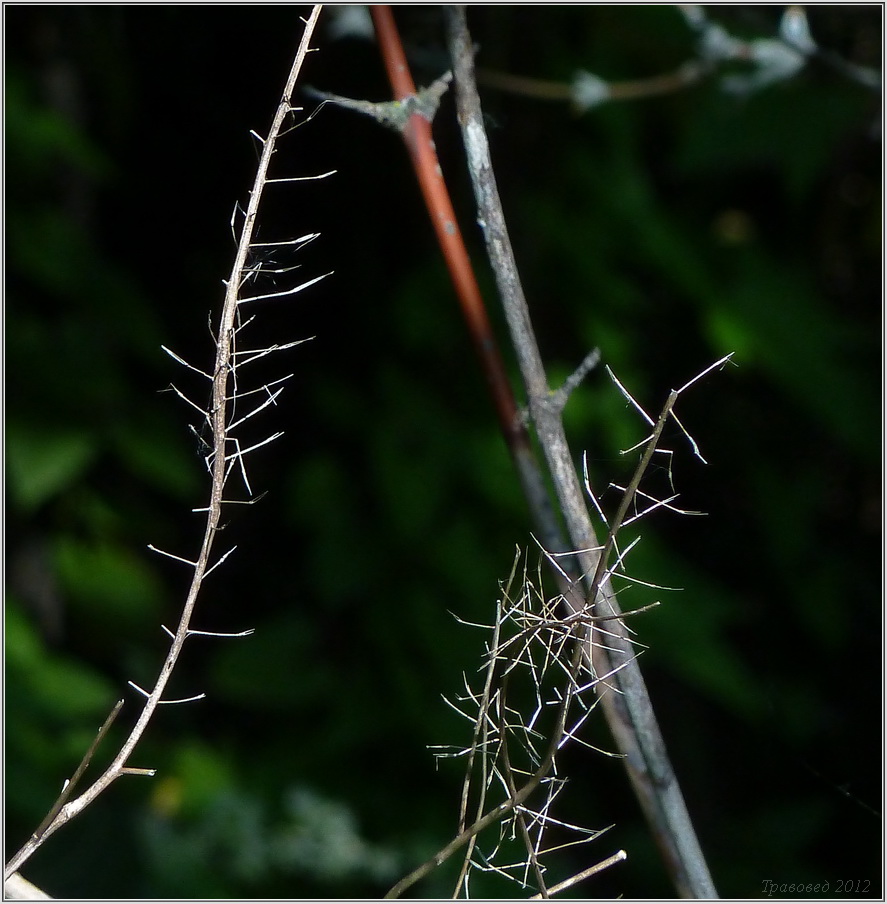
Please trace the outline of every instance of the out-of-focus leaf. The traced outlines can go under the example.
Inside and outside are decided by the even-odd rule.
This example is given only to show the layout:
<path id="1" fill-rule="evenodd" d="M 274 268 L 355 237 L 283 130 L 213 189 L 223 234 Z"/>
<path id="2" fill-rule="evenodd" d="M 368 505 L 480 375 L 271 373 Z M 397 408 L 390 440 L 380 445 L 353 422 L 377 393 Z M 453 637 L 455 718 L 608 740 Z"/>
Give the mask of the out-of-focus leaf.
<path id="1" fill-rule="evenodd" d="M 29 177 L 35 184 L 27 183 L 31 190 L 46 188 L 39 183 L 47 173 L 57 168 L 60 161 L 73 164 L 94 177 L 99 177 L 108 171 L 108 160 L 78 127 L 73 125 L 56 111 L 36 102 L 30 94 L 28 81 L 17 67 L 9 67 L 5 84 L 5 119 L 7 139 L 7 165 L 13 167 L 18 177 L 10 187 L 19 190 L 23 188 L 21 180 Z"/>
<path id="2" fill-rule="evenodd" d="M 6 603 L 4 615 L 5 643 L 6 716 L 17 730 L 7 734 L 7 755 L 14 767 L 7 775 L 7 794 L 10 811 L 31 819 L 39 818 L 34 806 L 49 805 L 54 791 L 44 783 L 47 771 L 56 774 L 61 782 L 65 771 L 71 774 L 112 706 L 114 699 L 114 690 L 107 680 L 77 660 L 47 651 L 35 628 L 14 599 Z"/>
<path id="3" fill-rule="evenodd" d="M 141 558 L 127 548 L 105 541 L 90 543 L 72 537 L 64 536 L 57 539 L 55 550 L 55 562 L 60 580 L 77 608 L 92 620 L 110 619 L 119 628 L 123 626 L 147 625 L 164 596 L 160 583 L 145 558 L 151 554 L 146 550 Z M 182 564 L 183 571 L 189 566 Z"/>
<path id="4" fill-rule="evenodd" d="M 32 512 L 57 495 L 67 489 L 81 478 L 95 458 L 97 452 L 95 438 L 84 432 L 45 429 L 39 430 L 9 423 L 7 427 L 6 446 L 8 484 L 12 500 L 25 511 Z"/>
<path id="5" fill-rule="evenodd" d="M 155 784 L 152 795 L 152 805 L 158 814 L 167 818 L 182 816 L 188 818 L 205 811 L 219 795 L 228 791 L 234 785 L 235 779 L 232 767 L 222 752 L 197 741 L 184 742 L 174 753 L 172 761 L 165 773 Z"/>
<path id="6" fill-rule="evenodd" d="M 658 609 L 639 615 L 632 625 L 644 643 L 650 645 L 657 660 L 667 663 L 668 669 L 695 688 L 699 694 L 712 699 L 744 719 L 753 720 L 760 715 L 762 702 L 758 694 L 756 681 L 738 650 L 732 647 L 728 638 L 728 629 L 743 622 L 742 607 L 726 588 L 706 579 L 701 571 L 689 567 L 679 558 L 662 547 L 653 537 L 645 536 L 627 570 L 630 575 L 655 583 L 668 581 L 668 586 L 680 588 L 679 593 L 641 588 L 623 603 L 623 608 L 631 608 L 628 599 L 638 599 L 637 606 L 656 599 L 662 603 Z M 637 566 L 642 572 L 632 570 Z"/>
<path id="7" fill-rule="evenodd" d="M 743 324 L 744 335 L 750 347 L 749 363 L 756 363 L 764 369 L 778 387 L 862 459 L 872 458 L 879 453 L 871 440 L 871 420 L 876 404 L 873 390 L 849 365 L 859 340 L 847 326 L 835 322 L 835 312 L 826 309 L 811 283 L 784 265 L 774 272 L 763 256 L 751 255 L 735 282 L 724 286 L 712 308 L 723 307 Z"/>
<path id="8" fill-rule="evenodd" d="M 864 119 L 870 99 L 864 91 L 850 91 L 839 79 L 820 79 L 815 88 L 806 77 L 757 94 L 744 101 L 731 98 L 712 88 L 695 93 L 694 116 L 688 116 L 674 158 L 674 165 L 681 174 L 695 179 L 724 172 L 778 173 L 794 199 L 800 199 L 811 190 L 838 142 Z"/>
<path id="9" fill-rule="evenodd" d="M 198 475 L 203 472 L 208 493 L 209 480 L 203 459 L 187 453 L 194 451 L 194 439 L 184 427 L 176 434 L 168 421 L 149 422 L 144 420 L 129 422 L 114 431 L 114 442 L 122 460 L 130 470 L 149 485 L 162 490 L 179 499 L 198 504 Z"/>
<path id="10" fill-rule="evenodd" d="M 318 650 L 317 623 L 298 614 L 286 612 L 256 626 L 256 633 L 243 640 L 239 640 L 220 650 L 213 669 L 213 680 L 220 693 L 230 700 L 246 707 L 271 712 L 294 707 L 309 707 L 317 704 L 334 681 Z"/>
<path id="11" fill-rule="evenodd" d="M 397 878 L 397 870 L 401 867 L 398 852 L 370 844 L 360 833 L 353 809 L 343 802 L 325 798 L 309 787 L 301 786 L 288 789 L 284 799 L 285 823 L 274 831 L 272 852 L 279 868 L 298 874 L 307 874 L 324 883 L 334 883 L 364 873 L 374 880 L 391 882 Z"/>

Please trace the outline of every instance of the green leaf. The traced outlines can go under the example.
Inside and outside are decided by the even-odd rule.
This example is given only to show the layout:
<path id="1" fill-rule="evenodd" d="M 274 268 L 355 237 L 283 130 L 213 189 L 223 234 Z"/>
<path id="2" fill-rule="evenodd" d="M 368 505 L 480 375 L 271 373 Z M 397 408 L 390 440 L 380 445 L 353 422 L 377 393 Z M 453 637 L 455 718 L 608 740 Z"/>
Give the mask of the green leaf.
<path id="1" fill-rule="evenodd" d="M 54 430 L 39 430 L 10 424 L 7 431 L 7 472 L 11 497 L 16 504 L 28 513 L 32 512 L 76 482 L 87 469 L 94 459 L 97 451 L 94 437 L 82 432 Z"/>
<path id="2" fill-rule="evenodd" d="M 55 561 L 60 579 L 74 602 L 95 619 L 112 619 L 116 625 L 127 624 L 137 627 L 143 627 L 155 613 L 164 595 L 161 584 L 144 560 L 126 548 L 106 542 L 87 542 L 64 535 L 58 539 L 55 549 Z"/>
<path id="3" fill-rule="evenodd" d="M 113 691 L 109 683 L 90 669 L 73 660 L 48 652 L 33 625 L 17 605 L 9 603 L 5 611 L 5 642 L 7 680 L 20 688 L 36 711 L 31 711 L 35 717 L 50 716 L 55 719 L 76 720 L 99 714 L 105 715 L 113 696 Z"/>

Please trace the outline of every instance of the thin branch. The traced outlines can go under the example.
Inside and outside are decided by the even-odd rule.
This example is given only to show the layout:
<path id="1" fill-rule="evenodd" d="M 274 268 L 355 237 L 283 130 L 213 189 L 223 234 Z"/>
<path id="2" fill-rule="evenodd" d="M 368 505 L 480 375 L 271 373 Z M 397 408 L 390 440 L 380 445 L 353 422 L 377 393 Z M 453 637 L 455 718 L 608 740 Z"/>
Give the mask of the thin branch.
<path id="1" fill-rule="evenodd" d="M 601 356 L 599 349 L 593 348 L 585 357 L 579 365 L 558 390 L 554 391 L 552 401 L 558 408 L 563 409 L 572 393 L 598 364 Z"/>
<path id="2" fill-rule="evenodd" d="M 204 577 L 206 577 L 213 571 L 223 563 L 234 551 L 237 548 L 236 545 L 222 555 L 215 564 L 209 567 L 205 572 Z M 193 634 L 193 631 L 189 631 L 189 634 Z"/>
<path id="3" fill-rule="evenodd" d="M 276 404 L 276 400 L 283 391 L 283 387 L 271 395 L 260 405 L 239 419 L 228 426 L 229 433 L 238 426 L 265 408 L 272 404 Z"/>
<path id="4" fill-rule="evenodd" d="M 627 855 L 624 850 L 620 850 L 615 854 L 601 862 L 589 868 L 578 873 L 569 879 L 557 884 L 548 890 L 549 897 L 569 888 L 583 880 L 592 876 L 618 863 L 627 859 Z M 542 898 L 541 894 L 531 896 L 530 900 L 538 900 Z"/>
<path id="5" fill-rule="evenodd" d="M 35 900 L 52 900 L 51 896 L 38 887 L 27 880 L 18 873 L 14 873 L 4 881 L 4 893 L 5 899 L 10 900 L 37 901 Z"/>
<path id="6" fill-rule="evenodd" d="M 566 696 L 559 708 L 551 742 L 542 763 L 525 784 L 512 795 L 464 830 L 432 857 L 398 882 L 386 893 L 385 898 L 396 898 L 413 885 L 431 872 L 487 827 L 499 821 L 516 807 L 520 806 L 536 789 L 549 773 L 557 752 L 557 742 L 561 737 L 568 713 L 571 696 Z M 578 670 L 582 661 L 582 651 L 580 646 L 576 645 L 570 668 L 574 672 Z"/>
<path id="7" fill-rule="evenodd" d="M 206 417 L 206 412 L 203 407 L 195 403 L 181 392 L 174 384 L 170 384 L 170 388 L 182 399 L 188 404 Z"/>
<path id="8" fill-rule="evenodd" d="M 128 736 L 110 766 L 78 797 L 63 804 L 51 819 L 43 825 L 10 860 L 3 876 L 8 880 L 47 838 L 78 814 L 122 775 L 144 772 L 126 765 L 158 706 L 163 702 L 162 695 L 191 631 L 189 626 L 204 576 L 207 571 L 215 537 L 219 529 L 227 471 L 226 462 L 228 388 L 238 304 L 238 289 L 242 281 L 259 208 L 278 134 L 291 110 L 290 101 L 322 7 L 315 5 L 304 27 L 300 42 L 267 138 L 262 141 L 262 151 L 244 219 L 231 276 L 228 281 L 216 342 L 216 357 L 212 380 L 212 416 L 214 459 L 212 467 L 212 484 L 204 535 L 197 561 L 193 563 L 194 573 L 176 632 L 153 689 L 146 697 L 143 708 Z M 174 358 L 189 367 L 182 359 L 170 352 Z"/>
<path id="9" fill-rule="evenodd" d="M 161 349 L 180 364 L 193 371 L 203 376 L 207 379 L 211 381 L 212 377 L 211 375 L 194 366 L 165 346 L 161 345 Z"/>
<path id="10" fill-rule="evenodd" d="M 283 435 L 283 431 L 279 431 L 245 449 L 241 450 L 238 443 L 237 451 L 226 456 L 224 460 L 241 459 L 248 453 L 275 440 Z"/>
<path id="11" fill-rule="evenodd" d="M 457 110 L 484 235 L 527 393 L 534 425 L 545 455 L 574 549 L 586 549 L 597 545 L 559 413 L 551 404 L 548 383 L 517 269 L 495 180 L 474 74 L 473 46 L 467 28 L 464 8 L 449 8 L 447 17 L 456 88 Z M 625 664 L 616 678 L 623 695 L 607 694 L 603 697 L 608 721 L 625 758 L 630 776 L 659 843 L 667 853 L 666 857 L 677 891 L 696 897 L 716 897 L 716 892 L 665 749 L 641 673 L 624 636 L 619 638 L 614 664 Z M 613 522 L 604 551 L 584 557 L 583 571 L 594 576 L 586 585 L 599 614 L 619 615 L 619 607 L 611 588 L 597 584 L 606 569 L 605 560 L 622 517 Z M 606 661 L 610 655 L 592 643 L 591 657 L 599 661 L 595 668 L 598 674 L 612 670 Z M 622 626 L 618 618 L 612 624 Z M 647 450 L 652 455 L 654 443 Z"/>
<path id="12" fill-rule="evenodd" d="M 124 704 L 124 699 L 119 699 L 101 727 L 70 780 L 65 781 L 62 791 L 50 810 L 33 835 L 39 838 L 68 799 L 86 770 L 98 746 L 109 730 L 119 714 Z"/>
<path id="13" fill-rule="evenodd" d="M 283 344 L 276 344 L 261 350 L 237 351 L 232 352 L 232 358 L 236 358 L 238 355 L 249 354 L 253 356 L 247 359 L 230 365 L 232 372 L 252 362 L 275 352 L 291 348 L 313 339 L 315 337 L 310 337 L 305 339 Z M 234 396 L 228 397 L 226 395 L 226 400 L 231 399 L 233 400 Z"/>
<path id="14" fill-rule="evenodd" d="M 608 365 L 604 365 L 607 373 L 623 395 L 635 408 L 649 425 L 653 426 L 654 422 L 618 379 Z"/>
<path id="15" fill-rule="evenodd" d="M 224 638 L 245 637 L 255 633 L 255 629 L 248 629 L 238 632 L 221 632 L 205 631 L 193 629 L 189 629 L 188 636 L 206 636 Z M 175 638 L 175 633 L 164 625 L 160 626 L 171 638 Z"/>
<path id="16" fill-rule="evenodd" d="M 336 174 L 337 170 L 334 170 L 323 173 L 310 176 L 290 177 L 267 179 L 265 184 L 293 182 L 314 181 L 328 177 Z"/>
<path id="17" fill-rule="evenodd" d="M 198 563 L 170 553 L 156 547 L 152 544 L 147 544 L 147 548 L 154 552 L 184 563 L 196 568 Z"/>
<path id="18" fill-rule="evenodd" d="M 190 697 L 174 700 L 158 700 L 156 705 L 170 705 L 197 701 L 206 698 L 206 693 L 201 693 Z M 136 683 L 130 680 L 127 683 L 145 698 L 151 698 L 152 694 L 142 688 Z M 149 770 L 141 770 L 140 774 L 147 774 Z M 149 774 L 154 774 L 153 769 Z"/>
<path id="19" fill-rule="evenodd" d="M 302 246 L 314 240 L 319 237 L 320 233 L 310 233 L 295 239 L 267 242 L 250 242 L 249 248 L 276 247 L 297 245 Z M 266 184 L 273 180 L 265 180 Z M 324 175 L 330 175 L 330 173 Z"/>
<path id="20" fill-rule="evenodd" d="M 480 83 L 498 90 L 542 100 L 569 101 L 577 112 L 584 112 L 605 102 L 641 99 L 680 91 L 697 83 L 707 75 L 711 68 L 696 61 L 689 61 L 674 71 L 643 79 L 609 82 L 598 76 L 586 71 L 578 72 L 571 83 L 557 82 L 489 70 L 478 70 L 477 77 Z"/>

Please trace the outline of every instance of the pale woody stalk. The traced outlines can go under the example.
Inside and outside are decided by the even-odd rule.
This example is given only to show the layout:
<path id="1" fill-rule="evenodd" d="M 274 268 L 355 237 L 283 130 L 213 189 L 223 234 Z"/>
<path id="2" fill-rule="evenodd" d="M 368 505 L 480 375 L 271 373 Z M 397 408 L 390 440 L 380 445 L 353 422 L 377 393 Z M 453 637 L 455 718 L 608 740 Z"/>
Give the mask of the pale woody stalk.
<path id="1" fill-rule="evenodd" d="M 208 459 L 212 481 L 205 531 L 198 558 L 194 562 L 164 553 L 193 566 L 193 576 L 185 604 L 168 653 L 151 692 L 143 691 L 131 682 L 145 697 L 142 710 L 132 730 L 109 766 L 83 793 L 71 800 L 67 799 L 96 747 L 94 743 L 72 780 L 66 782 L 60 797 L 38 829 L 5 867 L 4 880 L 9 879 L 49 837 L 88 806 L 119 777 L 126 774 L 152 775 L 154 770 L 129 767 L 128 762 L 159 704 L 186 701 L 164 701 L 162 697 L 189 634 L 215 634 L 191 630 L 190 623 L 204 578 L 216 565 L 210 566 L 210 559 L 221 516 L 226 480 L 236 462 L 245 476 L 242 457 L 264 441 L 242 451 L 234 440 L 237 451 L 229 454 L 230 428 L 228 417 L 236 397 L 236 368 L 246 362 L 236 363 L 235 340 L 237 315 L 240 304 L 261 298 L 293 294 L 317 280 L 312 280 L 286 292 L 242 298 L 240 292 L 250 273 L 247 264 L 258 213 L 265 184 L 289 180 L 269 180 L 267 176 L 276 142 L 287 118 L 294 111 L 291 100 L 321 9 L 315 6 L 305 24 L 301 40 L 268 136 L 260 141 L 262 149 L 256 176 L 245 214 L 234 264 L 228 282 L 216 340 L 216 359 L 212 376 L 203 374 L 212 380 L 212 410 L 206 413 L 212 428 L 212 451 Z M 101 739 L 120 707 L 118 703 L 96 740 Z M 285 347 L 262 350 L 262 354 Z M 312 237 L 295 241 L 302 244 Z"/>

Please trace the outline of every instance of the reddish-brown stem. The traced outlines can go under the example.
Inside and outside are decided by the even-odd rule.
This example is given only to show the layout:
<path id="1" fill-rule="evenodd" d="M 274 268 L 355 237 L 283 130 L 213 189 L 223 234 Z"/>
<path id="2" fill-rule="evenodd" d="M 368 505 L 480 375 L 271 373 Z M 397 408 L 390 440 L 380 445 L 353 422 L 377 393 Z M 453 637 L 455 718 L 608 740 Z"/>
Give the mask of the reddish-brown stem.
<path id="1" fill-rule="evenodd" d="M 457 221 L 441 170 L 432 136 L 431 123 L 421 114 L 412 114 L 402 133 L 473 342 L 490 389 L 500 426 L 534 518 L 540 540 L 549 551 L 566 551 L 567 545 L 541 471 L 535 457 L 526 426 L 519 414 L 516 402 Z M 391 9 L 387 6 L 370 6 L 381 52 L 396 99 L 402 100 L 416 93 Z"/>
<path id="2" fill-rule="evenodd" d="M 434 228 L 491 391 L 502 429 L 512 450 L 515 443 L 529 447 L 528 437 L 519 417 L 513 394 L 443 177 L 433 141 L 431 123 L 417 112 L 410 117 L 403 134 Z M 391 8 L 387 6 L 370 6 L 383 59 L 396 99 L 402 100 L 416 94 L 416 88 L 410 73 Z"/>

